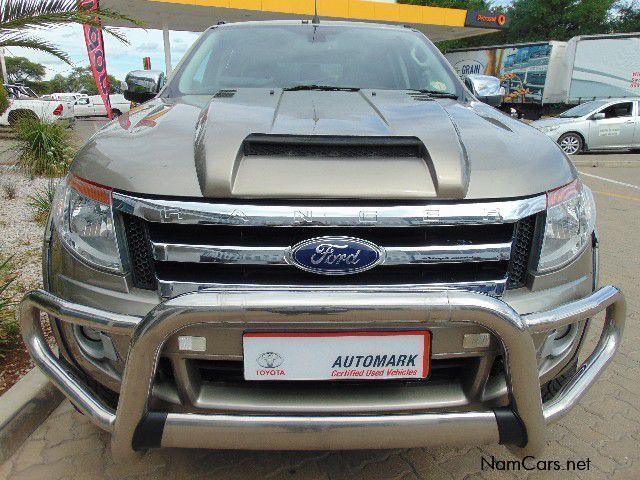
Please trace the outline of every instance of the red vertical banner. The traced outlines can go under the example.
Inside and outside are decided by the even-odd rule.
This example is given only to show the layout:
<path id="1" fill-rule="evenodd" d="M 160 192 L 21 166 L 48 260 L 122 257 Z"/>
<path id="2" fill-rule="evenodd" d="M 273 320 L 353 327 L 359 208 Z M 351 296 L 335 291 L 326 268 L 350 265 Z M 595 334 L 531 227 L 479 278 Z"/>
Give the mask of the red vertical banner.
<path id="1" fill-rule="evenodd" d="M 109 119 L 113 118 L 110 101 L 110 85 L 108 77 L 102 29 L 98 26 L 84 25 L 84 32 L 91 69 L 99 93 L 104 103 Z M 79 0 L 79 5 L 82 10 L 90 12 L 98 10 L 99 6 L 99 0 Z"/>

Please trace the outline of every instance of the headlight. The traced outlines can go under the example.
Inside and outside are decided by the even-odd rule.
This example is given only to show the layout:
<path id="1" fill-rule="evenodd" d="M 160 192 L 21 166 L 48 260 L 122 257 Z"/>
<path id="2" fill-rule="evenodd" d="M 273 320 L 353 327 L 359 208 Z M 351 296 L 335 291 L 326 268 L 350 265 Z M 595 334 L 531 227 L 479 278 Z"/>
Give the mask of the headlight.
<path id="1" fill-rule="evenodd" d="M 569 263 L 579 255 L 591 240 L 591 235 L 595 228 L 596 216 L 595 202 L 591 190 L 578 180 L 574 180 L 570 184 L 547 193 L 547 207 L 546 222 L 541 253 L 539 262 L 538 271 L 543 272 L 559 268 Z"/>
<path id="2" fill-rule="evenodd" d="M 551 126 L 544 126 L 536 127 L 539 131 L 543 133 L 548 133 L 557 130 L 559 127 L 559 125 L 553 125 Z"/>
<path id="3" fill-rule="evenodd" d="M 122 271 L 122 264 L 117 242 L 111 205 L 111 189 L 92 183 L 70 174 L 67 178 L 58 188 L 53 207 L 53 221 L 62 242 L 83 260 L 90 264 L 99 268 L 115 271 Z"/>

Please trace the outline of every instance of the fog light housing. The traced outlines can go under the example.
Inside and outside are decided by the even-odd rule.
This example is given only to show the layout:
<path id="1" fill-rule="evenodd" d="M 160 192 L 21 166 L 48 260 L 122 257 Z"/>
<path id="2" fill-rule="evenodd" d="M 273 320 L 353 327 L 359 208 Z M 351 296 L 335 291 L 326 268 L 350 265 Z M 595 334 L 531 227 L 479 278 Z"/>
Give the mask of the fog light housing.
<path id="1" fill-rule="evenodd" d="M 544 359 L 550 357 L 557 357 L 566 353 L 572 346 L 578 334 L 578 323 L 551 330 L 539 351 L 539 358 Z"/>
<path id="2" fill-rule="evenodd" d="M 106 333 L 90 327 L 74 325 L 74 336 L 82 352 L 94 360 L 107 360 L 117 361 L 117 355 L 111 339 Z"/>

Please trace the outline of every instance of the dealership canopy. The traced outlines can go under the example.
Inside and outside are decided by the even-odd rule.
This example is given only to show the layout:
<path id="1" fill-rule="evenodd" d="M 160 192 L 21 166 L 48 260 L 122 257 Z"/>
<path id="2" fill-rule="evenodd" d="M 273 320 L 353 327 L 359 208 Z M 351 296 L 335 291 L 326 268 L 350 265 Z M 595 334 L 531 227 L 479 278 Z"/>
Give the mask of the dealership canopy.
<path id="1" fill-rule="evenodd" d="M 169 30 L 199 32 L 219 22 L 230 22 L 281 19 L 311 19 L 314 14 L 314 0 L 101 0 L 100 4 L 102 8 L 111 8 L 144 22 L 146 28 L 163 29 L 165 41 L 165 56 L 168 72 L 171 68 L 171 57 L 169 38 Z M 317 0 L 319 17 L 329 19 L 356 20 L 409 25 L 423 32 L 434 42 L 471 36 L 506 28 L 508 20 L 503 15 L 455 9 L 407 5 L 390 2 L 359 0 Z M 117 22 L 111 25 L 118 26 Z"/>

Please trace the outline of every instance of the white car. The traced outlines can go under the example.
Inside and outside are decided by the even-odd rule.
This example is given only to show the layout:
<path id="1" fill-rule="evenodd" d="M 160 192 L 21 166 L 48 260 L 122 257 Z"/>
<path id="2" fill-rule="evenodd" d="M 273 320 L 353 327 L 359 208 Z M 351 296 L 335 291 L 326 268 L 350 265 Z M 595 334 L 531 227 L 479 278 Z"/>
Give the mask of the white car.
<path id="1" fill-rule="evenodd" d="M 72 102 L 63 100 L 55 100 L 45 97 L 39 98 L 29 89 L 23 86 L 9 85 L 5 85 L 9 98 L 9 107 L 0 117 L 0 125 L 9 125 L 13 126 L 20 118 L 28 117 L 37 118 L 45 122 L 53 122 L 61 120 L 66 120 L 71 121 L 74 117 L 74 108 Z"/>
<path id="2" fill-rule="evenodd" d="M 103 116 L 107 116 L 106 108 L 100 95 L 94 95 L 94 96 L 78 98 L 74 105 L 74 112 L 76 117 Z M 119 94 L 111 94 L 110 99 L 114 118 L 130 110 L 130 102 L 125 99 L 123 95 Z"/>
<path id="3" fill-rule="evenodd" d="M 588 102 L 572 108 L 555 117 L 532 122 L 532 126 L 556 141 L 565 153 L 570 155 L 592 150 L 625 149 L 635 150 L 640 149 L 640 109 L 639 100 L 631 98 L 596 100 Z"/>

